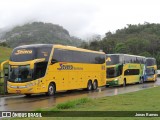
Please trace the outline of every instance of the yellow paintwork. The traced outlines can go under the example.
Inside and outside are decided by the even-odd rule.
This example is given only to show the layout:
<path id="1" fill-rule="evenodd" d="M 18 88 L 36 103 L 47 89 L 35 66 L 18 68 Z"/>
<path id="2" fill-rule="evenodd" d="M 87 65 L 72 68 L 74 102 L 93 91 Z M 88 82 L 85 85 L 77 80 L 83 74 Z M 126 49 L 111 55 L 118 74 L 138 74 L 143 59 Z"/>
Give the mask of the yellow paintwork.
<path id="1" fill-rule="evenodd" d="M 40 83 L 40 79 L 32 81 L 31 82 L 19 83 L 12 83 L 8 81 L 7 86 L 8 93 L 20 93 L 22 94 L 29 93 L 27 94 L 32 93 L 39 93 L 39 89 L 41 88 L 38 88 L 38 87 Z"/>
<path id="2" fill-rule="evenodd" d="M 44 77 L 39 79 L 24 83 L 14 83 L 8 82 L 8 93 L 19 93 L 19 92 L 23 94 L 42 93 L 47 92 L 48 90 L 48 85 L 52 82 L 54 82 L 56 86 L 56 91 L 70 90 L 73 89 L 87 88 L 87 86 L 88 80 L 92 80 L 92 82 L 95 80 L 99 81 L 98 82 L 98 86 L 104 86 L 106 83 L 106 63 L 102 64 L 94 64 L 80 63 L 76 63 L 60 62 L 53 64 L 51 64 L 51 61 L 54 51 L 54 48 L 68 49 L 68 50 L 72 50 L 86 52 L 91 52 L 104 54 L 105 57 L 105 53 L 101 52 L 93 51 L 79 48 L 68 46 L 58 45 L 54 45 L 54 47 L 52 49 L 48 64 L 48 66 L 46 70 L 46 73 Z M 44 61 L 41 59 L 37 60 L 35 60 L 24 62 L 13 62 L 9 61 L 9 64 L 12 65 L 25 65 L 30 64 L 32 69 L 34 68 L 34 63 L 37 62 Z M 73 66 L 73 70 L 59 70 L 60 66 L 60 64 L 71 65 Z M 28 85 L 29 83 L 30 85 L 30 86 Z"/>
<path id="3" fill-rule="evenodd" d="M 147 78 L 147 81 L 156 81 L 157 79 L 157 65 L 152 65 L 154 66 L 147 66 L 147 68 L 154 68 L 155 72 L 156 73 L 152 76 L 154 77 Z"/>
<path id="4" fill-rule="evenodd" d="M 126 79 L 126 83 L 135 83 L 140 81 L 140 75 L 132 75 L 124 76 L 124 71 L 130 68 L 131 69 L 139 69 L 140 70 L 140 74 L 141 74 L 143 67 L 142 69 L 140 64 L 134 64 L 128 63 L 130 64 L 125 64 L 123 68 L 123 75 L 122 75 L 124 80 L 125 79 Z M 123 84 L 123 80 L 119 83 Z"/>

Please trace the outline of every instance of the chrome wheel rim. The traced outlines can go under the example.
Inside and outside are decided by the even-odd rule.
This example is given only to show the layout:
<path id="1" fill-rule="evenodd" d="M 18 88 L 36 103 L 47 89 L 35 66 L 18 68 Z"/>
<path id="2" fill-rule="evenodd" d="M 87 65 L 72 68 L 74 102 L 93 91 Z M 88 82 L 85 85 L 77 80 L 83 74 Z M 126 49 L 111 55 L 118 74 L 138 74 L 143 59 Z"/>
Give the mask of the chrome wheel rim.
<path id="1" fill-rule="evenodd" d="M 52 95 L 54 91 L 53 90 L 53 86 L 50 86 L 49 89 L 49 94 Z"/>

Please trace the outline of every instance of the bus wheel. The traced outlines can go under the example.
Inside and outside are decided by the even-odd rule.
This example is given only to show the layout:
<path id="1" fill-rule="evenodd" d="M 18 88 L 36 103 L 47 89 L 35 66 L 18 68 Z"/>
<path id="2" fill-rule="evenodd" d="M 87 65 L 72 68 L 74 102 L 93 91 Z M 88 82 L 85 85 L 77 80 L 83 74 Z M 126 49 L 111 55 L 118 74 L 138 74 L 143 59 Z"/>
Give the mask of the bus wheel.
<path id="1" fill-rule="evenodd" d="M 124 88 L 126 85 L 126 79 L 124 79 L 123 86 Z"/>
<path id="2" fill-rule="evenodd" d="M 55 85 L 52 83 L 50 83 L 48 87 L 48 90 L 47 95 L 49 96 L 53 96 L 55 93 Z"/>
<path id="3" fill-rule="evenodd" d="M 110 87 L 108 86 L 110 85 L 106 84 L 106 88 Z"/>
<path id="4" fill-rule="evenodd" d="M 96 90 L 98 88 L 98 84 L 96 80 L 93 82 L 93 90 Z"/>
<path id="5" fill-rule="evenodd" d="M 25 94 L 26 97 L 31 97 L 31 94 Z"/>
<path id="6" fill-rule="evenodd" d="M 92 81 L 88 81 L 87 88 L 88 91 L 91 91 L 92 89 Z"/>
<path id="7" fill-rule="evenodd" d="M 144 82 L 144 80 L 141 76 L 140 81 L 140 83 L 143 84 Z"/>

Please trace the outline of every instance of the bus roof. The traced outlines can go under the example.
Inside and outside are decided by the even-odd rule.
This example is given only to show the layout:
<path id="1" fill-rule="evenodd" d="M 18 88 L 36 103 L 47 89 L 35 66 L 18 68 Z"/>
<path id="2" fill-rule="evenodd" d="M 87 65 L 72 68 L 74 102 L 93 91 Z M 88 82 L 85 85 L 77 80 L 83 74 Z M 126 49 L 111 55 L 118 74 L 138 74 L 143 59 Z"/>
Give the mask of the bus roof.
<path id="1" fill-rule="evenodd" d="M 17 48 L 24 48 L 35 47 L 33 48 L 42 47 L 48 47 L 46 46 L 50 47 L 54 45 L 52 44 L 32 44 L 30 45 L 24 45 L 16 47 Z"/>
<path id="2" fill-rule="evenodd" d="M 138 57 L 145 58 L 147 57 L 135 55 L 127 54 L 122 54 L 118 53 L 120 54 L 105 54 L 108 55 L 120 55 L 129 56 Z"/>
<path id="3" fill-rule="evenodd" d="M 27 48 L 34 47 L 32 48 L 46 47 L 50 47 L 54 46 L 54 48 L 58 48 L 72 50 L 78 51 L 89 52 L 97 53 L 102 54 L 106 54 L 104 52 L 98 51 L 89 50 L 81 48 L 76 48 L 78 47 L 64 45 L 56 44 L 32 44 L 30 45 L 24 45 L 16 47 L 15 49 L 20 48 Z"/>
<path id="4" fill-rule="evenodd" d="M 100 51 L 96 51 L 85 49 L 72 46 L 62 45 L 54 45 L 54 48 L 58 48 L 65 49 L 78 51 L 89 52 L 97 53 L 101 54 L 105 54 L 105 53 Z"/>
<path id="5" fill-rule="evenodd" d="M 146 59 L 154 59 L 156 58 L 150 57 L 146 57 Z"/>

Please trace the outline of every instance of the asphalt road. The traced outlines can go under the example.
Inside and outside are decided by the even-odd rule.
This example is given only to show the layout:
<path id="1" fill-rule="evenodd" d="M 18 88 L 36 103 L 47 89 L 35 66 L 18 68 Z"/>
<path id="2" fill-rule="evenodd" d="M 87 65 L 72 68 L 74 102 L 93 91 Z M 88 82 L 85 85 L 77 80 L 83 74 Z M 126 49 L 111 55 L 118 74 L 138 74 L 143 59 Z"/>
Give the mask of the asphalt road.
<path id="1" fill-rule="evenodd" d="M 45 108 L 50 107 L 62 102 L 78 98 L 87 97 L 93 98 L 97 98 L 102 97 L 115 95 L 127 93 L 141 90 L 158 86 L 160 86 L 160 78 L 157 78 L 159 79 L 155 82 L 148 82 L 143 84 L 139 84 L 129 85 L 125 87 L 120 86 L 118 87 L 113 87 L 105 88 L 107 87 L 98 88 L 98 90 L 94 91 L 90 91 L 90 92 L 82 90 L 77 90 L 66 92 L 56 93 L 56 95 L 54 96 L 49 97 L 42 94 L 40 95 L 33 95 L 32 97 L 28 98 L 23 95 L 15 96 L 4 97 L 0 98 L 0 111 L 30 111 L 35 110 L 39 108 Z"/>

